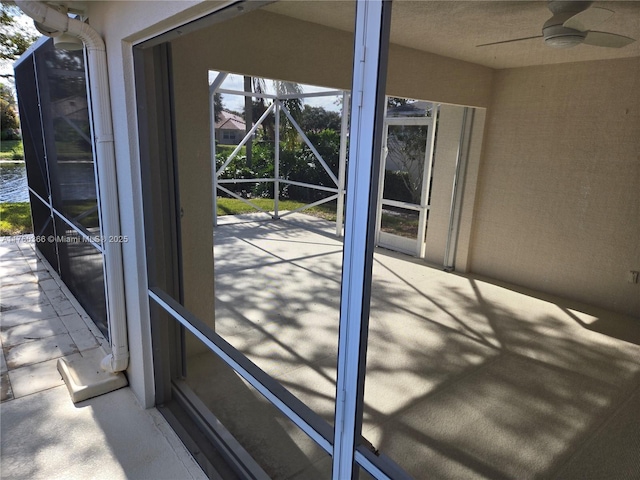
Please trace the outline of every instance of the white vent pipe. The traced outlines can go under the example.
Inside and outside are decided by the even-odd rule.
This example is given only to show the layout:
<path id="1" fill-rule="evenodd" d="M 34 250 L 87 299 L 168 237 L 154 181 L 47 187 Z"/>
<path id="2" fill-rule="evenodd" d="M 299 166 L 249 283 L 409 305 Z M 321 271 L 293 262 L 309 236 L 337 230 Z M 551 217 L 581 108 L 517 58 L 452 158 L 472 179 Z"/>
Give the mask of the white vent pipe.
<path id="1" fill-rule="evenodd" d="M 65 14 L 39 1 L 23 0 L 15 0 L 16 5 L 37 23 L 40 30 L 53 37 L 65 33 L 81 39 L 87 49 L 90 92 L 94 126 L 101 216 L 101 227 L 103 238 L 105 280 L 107 296 L 107 307 L 111 353 L 101 361 L 102 368 L 111 372 L 123 371 L 128 367 L 129 356 L 125 310 L 124 281 L 122 273 L 122 251 L 120 237 L 119 209 L 116 176 L 115 153 L 105 44 L 100 35 L 89 25 L 79 20 L 70 18 Z"/>

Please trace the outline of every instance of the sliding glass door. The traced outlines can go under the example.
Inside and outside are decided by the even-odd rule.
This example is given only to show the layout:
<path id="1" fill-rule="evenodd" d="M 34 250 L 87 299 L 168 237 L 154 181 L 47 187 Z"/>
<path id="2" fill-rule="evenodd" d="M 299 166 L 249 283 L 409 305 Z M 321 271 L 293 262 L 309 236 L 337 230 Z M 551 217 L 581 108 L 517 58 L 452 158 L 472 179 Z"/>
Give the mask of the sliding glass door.
<path id="1" fill-rule="evenodd" d="M 357 478 L 359 465 L 376 478 L 403 478 L 403 472 L 385 456 L 378 456 L 360 434 L 363 411 L 364 350 L 367 336 L 368 296 L 356 293 L 370 282 L 376 213 L 377 181 L 381 143 L 384 80 L 390 5 L 378 2 L 344 3 L 341 7 L 357 28 L 339 32 L 316 24 L 293 44 L 289 16 L 314 4 L 276 4 L 262 10 L 259 3 L 245 3 L 244 9 L 226 8 L 180 30 L 138 45 L 135 50 L 149 284 L 155 357 L 157 404 L 209 474 L 230 472 L 248 478 Z M 350 105 L 351 122 L 347 191 L 344 240 L 335 235 L 335 224 L 300 212 L 277 219 L 242 215 L 219 217 L 214 229 L 214 206 L 222 205 L 215 188 L 216 165 L 211 130 L 210 92 L 207 77 L 212 68 L 271 78 L 294 84 L 316 84 L 332 90 L 356 88 L 361 93 Z M 247 161 L 246 146 L 235 148 L 234 168 L 253 168 L 277 149 L 279 161 L 293 169 L 310 147 L 293 134 L 274 148 L 269 128 L 254 128 L 252 164 Z M 329 74 L 320 67 L 328 46 L 318 40 L 329 38 L 336 45 L 333 61 L 343 67 Z M 286 129 L 287 118 L 261 113 L 258 93 L 252 103 L 264 122 Z M 239 35 L 247 39 L 231 55 L 222 48 L 227 38 Z M 222 95 L 222 111 L 242 111 L 246 104 L 236 105 Z M 353 70 L 354 44 L 358 59 L 364 58 L 367 71 Z M 291 52 L 273 58 L 266 54 L 275 46 Z M 206 43 L 214 48 L 195 48 Z"/>

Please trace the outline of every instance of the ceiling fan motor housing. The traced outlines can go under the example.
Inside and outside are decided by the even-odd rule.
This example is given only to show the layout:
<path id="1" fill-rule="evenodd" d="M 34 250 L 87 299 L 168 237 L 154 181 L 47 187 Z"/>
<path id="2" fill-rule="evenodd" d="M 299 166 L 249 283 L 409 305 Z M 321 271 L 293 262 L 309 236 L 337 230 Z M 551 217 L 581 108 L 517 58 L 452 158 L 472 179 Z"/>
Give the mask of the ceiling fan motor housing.
<path id="1" fill-rule="evenodd" d="M 544 39 L 546 45 L 556 48 L 569 48 L 581 44 L 585 38 L 588 32 L 584 32 L 563 26 L 564 22 L 576 14 L 576 12 L 564 12 L 556 14 L 544 24 L 542 31 Z"/>

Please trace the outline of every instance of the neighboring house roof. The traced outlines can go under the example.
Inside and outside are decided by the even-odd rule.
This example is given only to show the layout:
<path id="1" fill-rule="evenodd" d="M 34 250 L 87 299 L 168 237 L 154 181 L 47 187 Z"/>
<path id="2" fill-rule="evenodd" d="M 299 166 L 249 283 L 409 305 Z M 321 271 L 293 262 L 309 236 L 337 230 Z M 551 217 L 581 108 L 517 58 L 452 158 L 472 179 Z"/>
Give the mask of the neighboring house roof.
<path id="1" fill-rule="evenodd" d="M 222 110 L 219 115 L 219 120 L 215 124 L 215 128 L 218 129 L 232 130 L 245 131 L 246 125 L 244 119 L 240 116 L 231 112 L 224 110 Z"/>
<path id="2" fill-rule="evenodd" d="M 425 101 L 415 101 L 408 103 L 387 109 L 387 115 L 391 117 L 405 117 L 428 116 L 432 116 L 428 113 L 432 110 L 432 103 Z"/>

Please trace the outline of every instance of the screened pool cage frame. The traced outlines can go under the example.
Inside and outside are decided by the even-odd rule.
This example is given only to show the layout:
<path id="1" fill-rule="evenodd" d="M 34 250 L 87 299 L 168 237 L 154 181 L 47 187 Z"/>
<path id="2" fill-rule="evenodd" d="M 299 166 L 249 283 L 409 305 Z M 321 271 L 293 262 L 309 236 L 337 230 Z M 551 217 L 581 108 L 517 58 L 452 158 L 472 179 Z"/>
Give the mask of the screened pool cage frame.
<path id="1" fill-rule="evenodd" d="M 214 227 L 218 226 L 217 203 L 218 190 L 277 220 L 289 215 L 336 200 L 336 235 L 340 237 L 343 233 L 347 149 L 349 102 L 350 92 L 342 90 L 330 90 L 318 92 L 287 94 L 274 94 L 220 88 L 222 84 L 229 74 L 221 71 L 209 85 L 210 120 L 211 128 L 211 154 L 212 180 Z M 284 103 L 285 100 L 327 96 L 340 96 L 342 100 L 339 160 L 337 177 L 304 132 Z M 219 169 L 216 166 L 215 114 L 214 97 L 216 93 L 238 95 L 246 97 L 269 99 L 273 102 L 253 125 Z M 280 111 L 284 114 L 331 179 L 334 185 L 330 187 L 291 180 L 280 177 Z M 275 121 L 274 178 L 219 179 L 224 171 L 272 112 L 274 113 Z M 280 212 L 279 203 L 282 184 L 298 186 L 331 193 L 330 196 L 289 211 Z M 242 183 L 272 183 L 274 187 L 274 209 L 271 213 L 224 186 L 227 184 L 240 184 Z"/>

